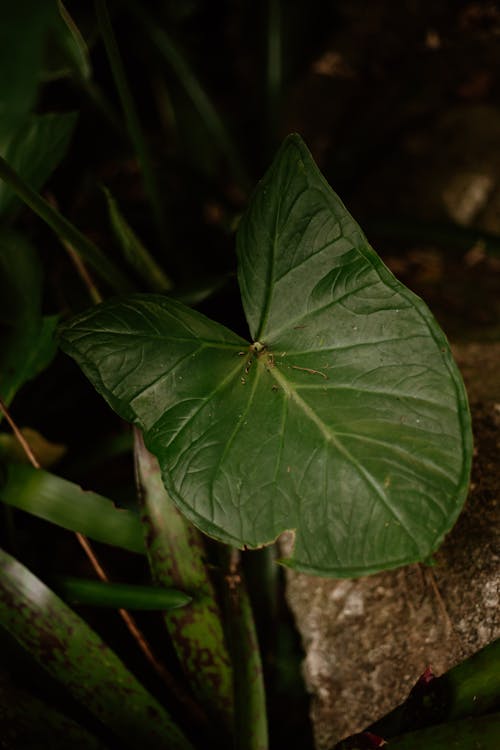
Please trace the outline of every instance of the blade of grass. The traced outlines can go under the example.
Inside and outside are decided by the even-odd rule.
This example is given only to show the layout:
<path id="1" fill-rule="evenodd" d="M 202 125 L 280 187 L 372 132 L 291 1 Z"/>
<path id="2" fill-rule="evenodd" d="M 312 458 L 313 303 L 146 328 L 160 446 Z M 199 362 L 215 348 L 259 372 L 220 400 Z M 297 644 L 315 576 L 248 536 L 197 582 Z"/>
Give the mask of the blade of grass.
<path id="1" fill-rule="evenodd" d="M 117 509 L 110 500 L 92 492 L 85 491 L 79 486 L 46 471 L 21 464 L 7 466 L 7 480 L 0 489 L 0 499 L 8 505 L 25 511 L 71 531 L 84 534 L 95 540 L 123 548 L 136 553 L 144 553 L 144 541 L 139 519 L 132 511 Z"/>
<path id="2" fill-rule="evenodd" d="M 57 6 L 59 14 L 68 31 L 73 44 L 71 48 L 77 69 L 83 81 L 90 81 L 92 74 L 92 69 L 88 47 L 78 27 L 62 1 L 63 0 L 57 0 Z"/>
<path id="3" fill-rule="evenodd" d="M 84 235 L 70 222 L 27 184 L 12 168 L 4 159 L 0 157 L 0 177 L 20 198 L 28 206 L 54 231 L 57 236 L 69 243 L 82 258 L 90 264 L 103 280 L 107 282 L 113 290 L 119 292 L 130 291 L 131 287 L 130 283 L 118 268 L 103 254 L 101 250 Z"/>
<path id="4" fill-rule="evenodd" d="M 233 664 L 238 666 L 234 670 L 235 717 L 234 727 L 235 745 L 236 750 L 268 750 L 267 712 L 263 672 L 259 646 L 252 609 L 240 565 L 240 551 L 232 548 L 229 552 L 229 571 L 226 577 L 227 589 L 228 623 L 230 650 Z"/>
<path id="5" fill-rule="evenodd" d="M 125 259 L 138 274 L 148 285 L 152 291 L 164 292 L 172 289 L 173 283 L 144 245 L 126 220 L 120 210 L 116 201 L 108 189 L 103 186 L 103 191 L 106 198 L 110 222 Z"/>
<path id="6" fill-rule="evenodd" d="M 142 25 L 160 54 L 164 58 L 175 74 L 200 116 L 212 138 L 215 146 L 225 158 L 235 178 L 243 188 L 248 188 L 251 183 L 234 144 L 227 129 L 209 97 L 184 57 L 171 38 L 143 8 L 139 3 L 127 3 L 130 11 Z"/>
<path id="7" fill-rule="evenodd" d="M 149 149 L 145 140 L 125 73 L 123 63 L 109 15 L 106 0 L 95 0 L 96 13 L 101 34 L 106 50 L 108 58 L 125 117 L 129 134 L 138 159 L 144 180 L 144 184 L 153 212 L 161 239 L 165 240 L 167 235 L 164 207 L 160 198 L 160 193 L 151 160 Z"/>
<path id="8" fill-rule="evenodd" d="M 191 601 L 192 597 L 178 590 L 146 586 L 98 581 L 71 577 L 66 577 L 57 582 L 57 589 L 63 597 L 73 604 L 83 604 L 93 606 L 142 610 L 168 610 L 183 607 Z"/>
<path id="9" fill-rule="evenodd" d="M 221 622 L 221 615 L 213 586 L 208 576 L 204 558 L 203 542 L 197 530 L 185 520 L 174 505 L 163 485 L 157 461 L 145 448 L 141 434 L 135 431 L 136 471 L 148 557 L 155 582 L 163 586 L 180 588 L 193 596 L 193 602 L 180 610 L 165 613 L 164 619 L 175 649 L 195 695 L 211 714 L 218 719 L 219 725 L 229 728 L 232 720 L 232 674 Z"/>
<path id="10" fill-rule="evenodd" d="M 91 628 L 25 567 L 4 551 L 0 549 L 0 624 L 54 677 L 64 684 L 72 696 L 80 702 L 123 741 L 126 747 L 138 747 L 153 750 L 163 747 L 179 750 L 191 750 L 191 745 L 166 711 L 147 691 L 127 669 L 123 663 Z"/>

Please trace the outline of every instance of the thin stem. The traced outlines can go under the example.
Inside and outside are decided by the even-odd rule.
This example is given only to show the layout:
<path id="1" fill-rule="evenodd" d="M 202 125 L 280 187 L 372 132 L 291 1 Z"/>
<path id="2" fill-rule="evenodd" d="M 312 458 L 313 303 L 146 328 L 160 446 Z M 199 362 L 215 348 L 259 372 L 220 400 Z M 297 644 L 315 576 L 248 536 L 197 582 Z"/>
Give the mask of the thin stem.
<path id="1" fill-rule="evenodd" d="M 166 236 L 166 227 L 164 215 L 164 207 L 160 199 L 160 194 L 149 151 L 142 130 L 126 76 L 122 60 L 114 32 L 111 23 L 106 0 L 96 0 L 95 7 L 101 34 L 106 50 L 116 86 L 124 113 L 130 137 L 138 158 L 144 181 L 145 188 L 148 195 L 158 228 L 163 240 Z"/>
<path id="2" fill-rule="evenodd" d="M 10 426 L 15 436 L 33 467 L 40 470 L 41 466 L 34 454 L 28 442 L 11 416 L 7 407 L 1 398 L 0 400 L 0 411 L 3 415 Z"/>
<path id="3" fill-rule="evenodd" d="M 130 283 L 122 273 L 113 263 L 109 261 L 99 248 L 84 235 L 70 222 L 27 184 L 4 159 L 0 157 L 0 177 L 21 199 L 29 207 L 54 231 L 57 236 L 71 244 L 80 257 L 91 265 L 99 275 L 103 279 L 116 291 L 123 292 L 131 289 Z"/>
<path id="4" fill-rule="evenodd" d="M 198 721 L 203 721 L 203 715 L 200 715 L 200 711 L 197 705 L 187 696 L 179 688 L 178 684 L 162 664 L 158 662 L 142 632 L 138 627 L 134 619 L 127 610 L 120 608 L 118 612 L 124 623 L 150 665 L 161 679 L 172 694 L 189 709 L 191 715 L 195 716 Z M 83 549 L 97 576 L 102 582 L 109 582 L 109 578 L 106 572 L 102 566 L 87 538 L 82 533 L 76 533 L 76 538 Z"/>
<path id="5" fill-rule="evenodd" d="M 75 267 L 84 284 L 87 288 L 91 299 L 94 304 L 99 304 L 103 299 L 85 265 L 78 254 L 70 244 L 66 241 L 62 239 L 62 243 Z"/>
<path id="6" fill-rule="evenodd" d="M 103 299 L 85 265 L 80 257 L 71 244 L 62 238 L 61 237 L 61 242 L 64 248 L 67 252 L 79 276 L 88 290 L 90 298 L 94 304 L 99 304 Z M 48 202 L 56 209 L 58 209 L 56 200 L 52 195 L 48 195 Z"/>

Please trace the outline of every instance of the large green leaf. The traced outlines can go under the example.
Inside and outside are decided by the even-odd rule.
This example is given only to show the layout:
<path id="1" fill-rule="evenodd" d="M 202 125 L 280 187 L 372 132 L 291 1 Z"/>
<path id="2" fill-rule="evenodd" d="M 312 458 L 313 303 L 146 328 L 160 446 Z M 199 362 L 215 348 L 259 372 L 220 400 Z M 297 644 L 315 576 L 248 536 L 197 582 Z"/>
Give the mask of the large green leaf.
<path id="1" fill-rule="evenodd" d="M 467 492 L 471 452 L 470 418 L 464 387 L 444 336 L 424 303 L 396 280 L 373 251 L 355 222 L 324 180 L 298 135 L 287 138 L 264 180 L 259 185 L 238 231 L 239 278 L 244 306 L 253 340 L 252 344 L 206 317 L 164 297 L 139 295 L 113 300 L 79 316 L 62 331 L 63 348 L 73 355 L 92 382 L 119 414 L 144 429 L 146 445 L 159 459 L 167 489 L 181 510 L 206 533 L 238 545 L 258 546 L 270 542 L 286 529 L 295 531 L 295 550 L 288 564 L 307 572 L 340 576 L 359 575 L 423 559 L 435 550 L 457 517 Z"/>
<path id="2" fill-rule="evenodd" d="M 120 738 L 127 748 L 190 750 L 191 746 L 164 708 L 148 692 L 127 669 L 123 663 L 95 632 L 48 588 L 26 568 L 5 552 L 0 549 L 0 624 L 54 677 L 63 683 L 71 695 L 81 703 Z"/>

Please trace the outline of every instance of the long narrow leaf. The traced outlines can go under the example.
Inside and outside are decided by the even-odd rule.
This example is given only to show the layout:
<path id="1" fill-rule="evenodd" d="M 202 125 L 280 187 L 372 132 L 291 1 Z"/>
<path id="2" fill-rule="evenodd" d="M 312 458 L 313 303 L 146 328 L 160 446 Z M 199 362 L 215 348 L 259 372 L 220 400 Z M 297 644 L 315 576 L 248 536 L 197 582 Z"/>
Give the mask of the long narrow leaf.
<path id="1" fill-rule="evenodd" d="M 389 738 L 427 726 L 438 724 L 453 719 L 459 719 L 483 714 L 500 709 L 500 638 L 481 650 L 443 675 L 428 682 L 420 680 L 412 690 L 406 701 L 381 719 L 369 727 L 369 731 L 384 737 Z"/>
<path id="2" fill-rule="evenodd" d="M 142 130 L 137 112 L 127 79 L 120 52 L 109 15 L 106 0 L 95 0 L 96 11 L 100 30 L 104 43 L 127 125 L 128 132 L 139 161 L 146 191 L 148 195 L 157 225 L 162 237 L 166 237 L 165 210 L 160 197 L 160 193 L 152 163 L 150 152 Z"/>
<path id="3" fill-rule="evenodd" d="M 198 532 L 178 511 L 164 488 L 157 460 L 146 450 L 140 433 L 136 432 L 136 467 L 142 505 L 148 557 L 156 582 L 167 587 L 175 586 L 193 594 L 193 601 L 181 610 L 165 613 L 164 618 L 178 656 L 195 694 L 211 713 L 227 726 L 232 722 L 232 674 L 221 622 L 221 617 L 212 583 L 208 577 L 204 559 L 203 543 Z"/>
<path id="4" fill-rule="evenodd" d="M 24 465 L 14 464 L 7 467 L 7 478 L 5 483 L 0 489 L 0 499 L 9 505 L 25 511 L 72 531 L 84 534 L 92 539 L 126 549 L 138 553 L 144 553 L 144 544 L 141 526 L 138 518 L 132 511 L 117 509 L 109 499 L 92 492 L 85 491 L 77 485 L 48 472 Z"/>
<path id="5" fill-rule="evenodd" d="M 44 747 L 53 750 L 65 750 L 69 747 L 73 750 L 105 750 L 105 746 L 85 729 L 50 705 L 20 688 L 9 679 L 6 673 L 0 671 L 0 716 L 1 736 L 0 745 L 3 750 L 39 750 Z"/>
<path id="6" fill-rule="evenodd" d="M 168 748 L 172 750 L 190 750 L 191 746 L 164 708 L 152 697 L 94 631 L 50 590 L 26 568 L 4 551 L 0 551 L 0 623 L 52 676 L 60 681 L 74 698 L 80 702 L 123 741 L 126 747 L 153 750 Z"/>
<path id="7" fill-rule="evenodd" d="M 19 197 L 29 207 L 62 239 L 72 245 L 81 258 L 92 266 L 102 279 L 106 280 L 114 291 L 122 291 L 130 290 L 130 283 L 117 267 L 105 256 L 99 248 L 84 235 L 69 221 L 27 184 L 5 159 L 0 157 L 0 177 Z"/>
<path id="8" fill-rule="evenodd" d="M 141 610 L 166 610 L 174 609 L 184 606 L 190 602 L 192 598 L 188 595 L 175 589 L 156 588 L 151 586 L 146 586 L 106 582 L 68 577 L 61 580 L 58 586 L 58 590 L 64 598 L 74 604 L 84 604 L 105 607 Z"/>
<path id="9" fill-rule="evenodd" d="M 125 259 L 129 264 L 149 286 L 151 290 L 160 292 L 172 289 L 172 282 L 147 249 L 125 219 L 116 201 L 108 189 L 104 187 L 104 193 L 106 197 L 110 222 L 116 238 Z"/>
<path id="10" fill-rule="evenodd" d="M 391 740 L 387 747 L 393 750 L 498 750 L 500 737 L 500 714 L 494 714 L 478 718 L 473 718 L 432 727 L 411 733 Z"/>

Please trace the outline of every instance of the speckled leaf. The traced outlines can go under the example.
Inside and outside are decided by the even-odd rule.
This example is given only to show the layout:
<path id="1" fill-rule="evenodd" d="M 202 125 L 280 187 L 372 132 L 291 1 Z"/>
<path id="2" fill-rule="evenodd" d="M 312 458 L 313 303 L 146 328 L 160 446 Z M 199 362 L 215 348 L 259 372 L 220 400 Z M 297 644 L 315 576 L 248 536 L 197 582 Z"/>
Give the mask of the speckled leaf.
<path id="1" fill-rule="evenodd" d="M 73 720 L 65 716 L 52 706 L 20 688 L 3 670 L 0 674 L 0 725 L 2 732 L 0 743 L 2 750 L 39 750 L 44 747 L 53 750 L 67 750 L 68 746 L 72 750 L 106 750 L 106 746 Z"/>
<path id="2" fill-rule="evenodd" d="M 0 550 L 0 624 L 54 677 L 64 684 L 71 695 L 80 702 L 119 737 L 126 747 L 156 750 L 167 747 L 173 750 L 190 750 L 191 746 L 163 707 L 152 697 L 94 631 L 26 568 L 4 551 Z"/>
<path id="3" fill-rule="evenodd" d="M 172 643 L 195 696 L 221 727 L 231 728 L 233 715 L 233 675 L 223 629 L 221 613 L 213 585 L 207 571 L 203 541 L 197 529 L 185 519 L 175 506 L 162 483 L 161 474 L 156 458 L 146 450 L 140 433 L 136 430 L 135 443 L 136 471 L 148 557 L 155 582 L 166 587 L 175 586 L 193 595 L 193 601 L 181 610 L 165 612 L 164 620 L 172 639 Z"/>
<path id="4" fill-rule="evenodd" d="M 259 185 L 238 230 L 239 282 L 253 343 L 246 342 L 222 326 L 166 298 L 139 295 L 113 300 L 78 317 L 63 332 L 63 345 L 117 412 L 144 429 L 146 445 L 159 459 L 167 489 L 181 510 L 206 533 L 239 545 L 257 546 L 270 542 L 286 529 L 295 531 L 295 549 L 289 565 L 318 575 L 355 576 L 423 559 L 434 551 L 456 519 L 467 492 L 471 452 L 470 418 L 464 387 L 444 336 L 424 303 L 395 279 L 368 244 L 362 232 L 321 175 L 299 136 L 288 137 L 263 181 Z"/>

